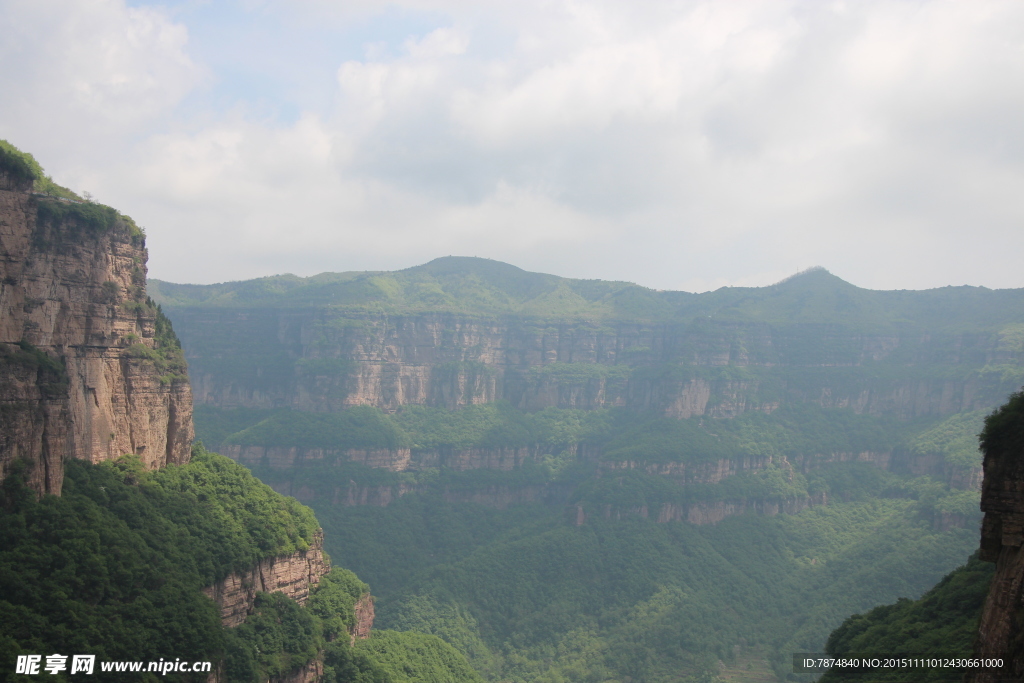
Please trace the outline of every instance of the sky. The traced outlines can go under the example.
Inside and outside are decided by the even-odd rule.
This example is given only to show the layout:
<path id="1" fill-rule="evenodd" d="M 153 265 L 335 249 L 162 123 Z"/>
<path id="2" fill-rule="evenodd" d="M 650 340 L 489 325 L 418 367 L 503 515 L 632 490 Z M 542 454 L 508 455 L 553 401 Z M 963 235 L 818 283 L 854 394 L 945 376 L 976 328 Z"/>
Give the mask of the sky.
<path id="1" fill-rule="evenodd" d="M 917 289 L 966 284 L 995 288 L 1024 287 L 1024 4 L 1016 0 L 746 0 L 625 2 L 597 0 L 364 0 L 0 0 L 0 137 L 35 156 L 56 181 L 130 215 L 147 230 L 151 278 L 205 284 L 282 273 L 401 269 L 447 255 L 481 256 L 567 277 L 625 280 L 654 288 L 694 291 L 769 284 L 816 265 L 858 286 L 875 289 Z"/>

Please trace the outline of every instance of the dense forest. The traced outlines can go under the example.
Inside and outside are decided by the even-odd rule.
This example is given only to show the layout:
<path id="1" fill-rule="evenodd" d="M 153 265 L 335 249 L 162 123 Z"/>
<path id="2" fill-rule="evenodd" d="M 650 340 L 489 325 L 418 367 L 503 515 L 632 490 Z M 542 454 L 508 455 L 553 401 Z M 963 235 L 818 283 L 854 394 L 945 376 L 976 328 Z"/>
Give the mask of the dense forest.
<path id="1" fill-rule="evenodd" d="M 616 409 L 590 411 L 550 408 L 532 414 L 499 402 L 452 411 L 413 405 L 391 415 L 366 406 L 335 414 L 305 414 L 284 410 L 198 408 L 198 437 L 224 445 L 253 443 L 391 449 L 526 448 L 539 455 L 509 470 L 424 467 L 395 472 L 347 461 L 340 455 L 279 467 L 267 462 L 249 462 L 255 474 L 279 490 L 296 493 L 316 511 L 331 556 L 374 583 L 380 625 L 435 634 L 458 649 L 489 680 L 531 681 L 688 680 L 772 680 L 790 677 L 792 651 L 823 651 L 828 633 L 850 615 L 896 599 L 921 595 L 977 547 L 978 491 L 950 486 L 980 466 L 976 440 L 983 412 L 909 422 L 805 406 L 729 419 L 673 419 Z M 768 467 L 737 472 L 713 482 L 664 475 L 659 468 L 681 464 L 690 467 L 768 456 L 776 458 Z M 658 509 L 701 509 L 742 504 L 747 513 L 728 516 L 714 524 L 658 523 Z M 896 451 L 908 466 L 859 461 L 810 463 L 804 470 L 794 466 L 806 453 Z M 386 505 L 351 505 L 342 501 L 365 489 L 403 492 Z M 930 475 L 911 471 L 915 456 L 929 454 Z M 623 461 L 640 461 L 641 467 L 615 468 Z"/>
<path id="2" fill-rule="evenodd" d="M 350 645 L 354 603 L 369 588 L 351 572 L 337 566 L 316 585 L 305 607 L 279 593 L 258 594 L 254 611 L 236 628 L 223 627 L 216 605 L 200 590 L 261 560 L 308 548 L 319 526 L 310 509 L 276 493 L 232 461 L 197 447 L 189 464 L 147 472 L 132 455 L 99 466 L 70 460 L 62 496 L 35 497 L 14 474 L 4 481 L 0 499 L 0 666 L 7 680 L 35 680 L 32 676 L 13 674 L 18 654 L 85 653 L 96 655 L 98 661 L 157 661 L 161 659 L 214 662 L 228 681 L 257 682 L 292 672 L 323 654 L 326 681 L 406 682 L 409 669 L 419 672 L 417 680 L 480 681 L 461 656 L 441 640 L 419 634 L 384 631 Z M 136 680 L 206 680 L 206 675 L 170 673 L 160 677 L 149 673 Z M 124 680 L 124 673 L 102 673 L 96 665 L 95 680 Z M 52 680 L 69 680 L 65 670 Z"/>
<path id="3" fill-rule="evenodd" d="M 917 599 L 977 549 L 981 461 L 976 440 L 986 414 L 1024 381 L 1024 298 L 1017 292 L 954 287 L 915 293 L 864 291 L 818 269 L 767 288 L 735 288 L 699 295 L 649 290 L 626 283 L 567 280 L 481 259 L 444 258 L 405 271 L 288 276 L 204 286 L 157 283 L 155 296 L 181 331 L 199 402 L 195 415 L 197 435 L 208 447 L 231 455 L 276 490 L 297 497 L 317 512 L 330 554 L 375 586 L 380 625 L 435 634 L 453 646 L 489 681 L 809 681 L 792 670 L 792 652 L 824 652 L 830 633 L 851 616 L 900 599 Z"/>
<path id="4" fill-rule="evenodd" d="M 895 603 L 877 607 L 864 614 L 853 615 L 830 635 L 826 648 L 827 653 L 838 657 L 869 653 L 912 654 L 936 654 L 952 657 L 967 657 L 973 654 L 982 607 L 994 572 L 994 565 L 980 561 L 975 553 L 967 563 L 942 579 L 937 585 L 916 601 L 902 598 Z M 820 678 L 821 683 L 832 683 L 838 681 L 937 681 L 960 680 L 963 674 L 926 668 L 908 669 L 901 671 L 856 670 L 830 671 Z"/>

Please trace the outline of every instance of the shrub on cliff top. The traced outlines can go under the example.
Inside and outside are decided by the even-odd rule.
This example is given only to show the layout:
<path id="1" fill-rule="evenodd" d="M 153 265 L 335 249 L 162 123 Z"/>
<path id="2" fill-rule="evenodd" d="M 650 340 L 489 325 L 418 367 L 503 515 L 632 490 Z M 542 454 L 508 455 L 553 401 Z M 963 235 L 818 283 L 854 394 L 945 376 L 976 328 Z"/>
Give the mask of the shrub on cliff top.
<path id="1" fill-rule="evenodd" d="M 23 181 L 34 181 L 43 177 L 43 172 L 41 167 L 31 154 L 22 152 L 5 140 L 0 139 L 0 172 L 5 172 Z"/>
<path id="2" fill-rule="evenodd" d="M 32 189 L 37 192 L 67 199 L 81 201 L 81 197 L 69 189 L 54 182 L 51 177 L 45 174 L 41 166 L 32 154 L 21 151 L 5 140 L 0 140 L 0 172 L 5 172 L 25 182 L 32 182 Z"/>
<path id="3" fill-rule="evenodd" d="M 1019 453 L 1024 442 L 1024 390 L 1012 395 L 1006 403 L 985 419 L 985 427 L 979 436 L 982 451 L 988 459 L 1006 454 L 1001 459 L 1001 463 L 1006 463 L 1011 460 L 1017 461 L 1015 456 Z"/>

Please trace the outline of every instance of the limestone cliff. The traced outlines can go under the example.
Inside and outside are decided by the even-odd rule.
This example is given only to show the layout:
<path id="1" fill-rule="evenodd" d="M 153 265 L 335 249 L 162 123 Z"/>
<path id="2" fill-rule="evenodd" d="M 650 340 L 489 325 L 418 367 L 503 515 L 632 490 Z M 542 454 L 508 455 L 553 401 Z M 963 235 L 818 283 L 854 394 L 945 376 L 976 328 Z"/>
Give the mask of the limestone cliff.
<path id="1" fill-rule="evenodd" d="M 102 205 L 33 194 L 30 183 L 9 174 L 0 178 L 0 403 L 5 427 L 0 444 L 0 480 L 16 462 L 26 462 L 28 483 L 39 493 L 61 493 L 64 459 L 73 457 L 98 462 L 133 452 L 150 468 L 188 461 L 193 436 L 191 391 L 182 362 L 167 361 L 173 334 L 155 306 L 146 297 L 146 251 L 143 233 L 129 219 Z"/>
<path id="2" fill-rule="evenodd" d="M 204 593 L 216 602 L 220 609 L 222 623 L 227 627 L 239 626 L 252 611 L 257 592 L 280 592 L 302 605 L 306 603 L 310 591 L 329 570 L 322 548 L 322 532 L 318 532 L 309 549 L 285 556 L 266 558 L 244 572 L 231 574 L 215 584 L 204 589 Z"/>
<path id="3" fill-rule="evenodd" d="M 812 402 L 827 408 L 850 408 L 859 413 L 912 417 L 945 415 L 997 405 L 1015 387 L 991 368 L 1019 364 L 1021 353 L 1007 345 L 998 330 L 968 335 L 915 328 L 896 333 L 869 333 L 838 325 L 735 323 L 715 320 L 667 323 L 559 321 L 541 322 L 518 316 L 490 319 L 461 314 L 376 315 L 330 308 L 212 307 L 166 305 L 185 344 L 197 403 L 223 407 L 290 408 L 307 411 L 337 411 L 353 405 L 373 405 L 390 412 L 411 404 L 452 408 L 504 399 L 529 412 L 549 407 L 590 409 L 617 406 L 657 411 L 669 417 L 733 417 L 748 411 L 771 412 L 784 403 Z"/>
<path id="4" fill-rule="evenodd" d="M 217 451 L 247 466 L 267 466 L 275 468 L 286 468 L 323 461 L 334 462 L 354 462 L 381 469 L 397 472 L 433 467 L 445 467 L 459 471 L 474 469 L 514 470 L 528 460 L 539 458 L 540 448 L 519 447 L 418 449 L 401 448 L 397 449 L 349 449 L 341 450 L 317 448 L 223 445 Z"/>
<path id="5" fill-rule="evenodd" d="M 827 496 L 822 493 L 813 495 L 794 497 L 777 500 L 742 499 L 731 501 L 700 502 L 683 505 L 663 502 L 655 511 L 645 505 L 622 509 L 605 504 L 600 511 L 600 516 L 606 519 L 620 519 L 627 517 L 651 518 L 660 523 L 684 521 L 694 525 L 705 525 L 716 524 L 729 517 L 749 513 L 771 516 L 782 514 L 795 514 L 812 506 L 827 504 Z M 582 505 L 576 505 L 571 508 L 570 515 L 572 522 L 577 526 L 583 525 L 589 517 Z"/>
<path id="6" fill-rule="evenodd" d="M 374 599 L 368 592 L 358 599 L 354 607 L 355 621 L 351 634 L 351 641 L 354 645 L 355 640 L 361 640 L 369 638 L 372 628 L 375 616 Z"/>
<path id="7" fill-rule="evenodd" d="M 984 457 L 984 475 L 981 506 L 985 514 L 982 526 L 980 559 L 996 563 L 996 569 L 982 613 L 975 651 L 977 655 L 1006 657 L 1007 668 L 1000 672 L 979 672 L 967 679 L 981 683 L 988 683 L 1000 680 L 1024 680 L 1024 393 L 1017 393 L 1005 406 L 988 418 L 980 440 Z"/>

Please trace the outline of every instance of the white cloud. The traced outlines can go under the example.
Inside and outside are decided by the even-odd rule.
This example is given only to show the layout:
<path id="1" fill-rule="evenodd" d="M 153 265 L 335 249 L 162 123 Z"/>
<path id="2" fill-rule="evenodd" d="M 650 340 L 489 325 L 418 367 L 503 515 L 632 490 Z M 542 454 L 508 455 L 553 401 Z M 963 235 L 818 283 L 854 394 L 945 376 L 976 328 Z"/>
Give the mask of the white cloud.
<path id="1" fill-rule="evenodd" d="M 116 153 L 135 135 L 146 135 L 203 77 L 203 70 L 191 61 L 186 51 L 187 29 L 168 20 L 162 12 L 147 8 L 129 8 L 117 0 L 6 0 L 0 4 L 0 89 L 0 135 L 35 153 L 63 179 L 74 182 L 104 174 L 104 158 Z"/>
<path id="2" fill-rule="evenodd" d="M 395 3 L 259 3 L 250 9 L 267 23 L 302 22 L 325 44 L 357 25 L 363 57 L 334 63 L 334 106 L 281 119 L 257 116 L 252 101 L 212 98 L 184 106 L 201 82 L 216 94 L 232 74 L 206 74 L 189 56 L 188 16 L 106 2 L 47 2 L 0 2 L 0 59 L 26 66 L 0 71 L 0 87 L 15 95 L 0 103 L 0 133 L 40 156 L 61 178 L 82 179 L 100 197 L 136 215 L 150 230 L 154 275 L 170 279 L 209 281 L 284 271 L 401 267 L 449 253 L 469 253 L 568 275 L 636 280 L 660 288 L 773 283 L 783 275 L 819 263 L 865 287 L 923 287 L 965 282 L 999 286 L 1024 286 L 1013 256 L 1024 247 L 1022 179 L 1024 172 L 1024 90 L 1024 5 L 1003 0 L 827 3 L 811 0 L 626 3 L 572 0 L 485 4 L 420 0 Z M 374 39 L 372 21 L 392 11 L 424 29 L 382 41 Z M 253 34 L 253 49 L 270 49 L 274 42 Z"/>

